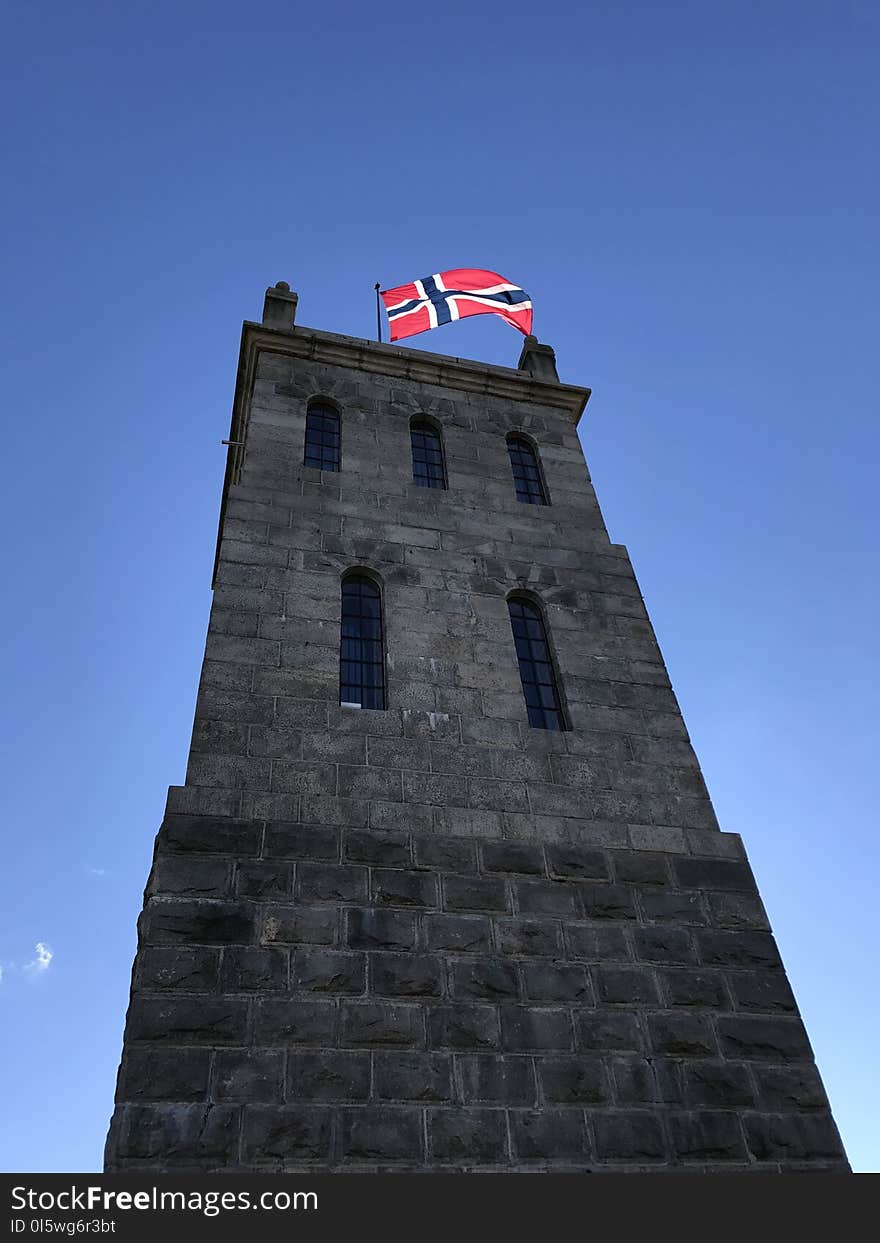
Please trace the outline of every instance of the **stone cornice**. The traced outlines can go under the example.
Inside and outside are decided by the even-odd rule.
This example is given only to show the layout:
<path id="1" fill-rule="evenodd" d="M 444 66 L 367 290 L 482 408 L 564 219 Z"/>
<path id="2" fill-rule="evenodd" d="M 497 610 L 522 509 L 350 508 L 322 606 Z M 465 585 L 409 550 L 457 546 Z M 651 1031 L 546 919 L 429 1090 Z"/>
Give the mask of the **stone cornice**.
<path id="1" fill-rule="evenodd" d="M 578 420 L 590 396 L 590 390 L 586 388 L 537 380 L 519 369 L 496 366 L 298 326 L 286 331 L 271 329 L 251 321 L 244 321 L 242 348 L 263 350 L 368 372 L 403 378 L 460 390 L 567 409 L 574 421 Z"/>

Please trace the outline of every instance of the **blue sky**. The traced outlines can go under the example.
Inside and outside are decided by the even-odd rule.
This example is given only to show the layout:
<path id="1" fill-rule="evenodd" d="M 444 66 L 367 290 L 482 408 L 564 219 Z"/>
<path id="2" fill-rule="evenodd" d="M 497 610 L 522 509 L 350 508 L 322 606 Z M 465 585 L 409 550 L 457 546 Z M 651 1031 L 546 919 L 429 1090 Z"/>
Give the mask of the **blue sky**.
<path id="1" fill-rule="evenodd" d="M 450 266 L 490 267 L 524 286 L 535 300 L 535 333 L 556 348 L 561 378 L 594 388 L 582 438 L 612 538 L 628 546 L 723 827 L 743 834 L 854 1167 L 880 1170 L 876 1065 L 877 687 L 877 156 L 880 10 L 870 0 L 556 3 L 354 4 L 106 3 L 49 1 L 8 11 L 1 57 L 4 128 L 4 433 L 6 833 L 0 896 L 1 1099 L 14 1122 L 0 1137 L 2 1170 L 98 1170 L 111 1105 L 141 897 L 167 786 L 182 782 L 210 598 L 210 575 L 241 319 L 260 317 L 264 286 L 284 278 L 300 292 L 300 323 L 366 337 L 374 332 L 373 282 L 391 286 Z M 522 338 L 491 316 L 416 338 L 414 346 L 515 366 Z"/>

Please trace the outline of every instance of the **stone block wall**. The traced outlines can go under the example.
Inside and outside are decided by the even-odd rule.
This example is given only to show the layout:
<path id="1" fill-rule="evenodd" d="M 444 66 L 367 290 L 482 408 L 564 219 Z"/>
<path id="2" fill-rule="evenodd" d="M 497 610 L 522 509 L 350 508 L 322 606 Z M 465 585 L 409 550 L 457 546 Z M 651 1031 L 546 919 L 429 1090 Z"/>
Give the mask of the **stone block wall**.
<path id="1" fill-rule="evenodd" d="M 804 1030 L 738 838 L 701 831 L 653 843 L 662 850 L 601 845 L 586 828 L 580 842 L 528 841 L 174 815 L 163 824 L 141 935 L 108 1169 L 206 1170 L 405 1169 L 569 1171 L 842 1169 L 846 1166 Z"/>
<path id="2" fill-rule="evenodd" d="M 718 828 L 625 548 L 609 543 L 570 410 L 538 403 L 527 380 L 519 400 L 263 352 L 256 367 L 240 481 L 229 488 L 186 788 L 172 793 L 170 810 L 340 823 L 364 811 L 373 827 L 416 826 L 499 836 L 541 829 L 564 835 L 567 820 L 686 829 Z M 387 654 L 388 712 L 356 714 L 338 704 L 340 588 L 343 573 L 362 566 L 382 584 Z M 570 730 L 560 735 L 528 727 L 506 600 L 518 588 L 540 600 L 556 657 Z M 324 473 L 302 466 L 307 404 L 316 395 L 338 404 L 342 426 L 341 472 Z M 449 488 L 441 492 L 413 484 L 408 425 L 414 415 L 428 415 L 443 432 Z M 522 505 L 514 494 L 506 443 L 509 432 L 527 432 L 538 447 L 551 505 Z"/>
<path id="3" fill-rule="evenodd" d="M 107 1170 L 570 1170 L 847 1168 L 822 1087 L 738 837 L 720 833 L 625 550 L 608 541 L 572 418 L 584 393 L 510 372 L 303 330 L 276 332 L 246 324 L 232 438 L 239 441 L 227 476 L 215 588 L 186 784 L 172 788 L 145 900 Z M 384 712 L 339 707 L 340 578 L 360 567 L 382 584 L 389 706 Z M 510 591 L 528 591 L 543 607 L 571 729 L 557 734 L 528 726 L 506 603 Z M 312 396 L 335 401 L 342 419 L 342 470 L 325 474 L 302 467 L 306 407 Z M 443 433 L 449 490 L 433 492 L 411 482 L 409 418 L 431 417 Z M 505 438 L 511 431 L 531 435 L 539 452 L 551 505 L 522 506 L 514 496 Z"/>

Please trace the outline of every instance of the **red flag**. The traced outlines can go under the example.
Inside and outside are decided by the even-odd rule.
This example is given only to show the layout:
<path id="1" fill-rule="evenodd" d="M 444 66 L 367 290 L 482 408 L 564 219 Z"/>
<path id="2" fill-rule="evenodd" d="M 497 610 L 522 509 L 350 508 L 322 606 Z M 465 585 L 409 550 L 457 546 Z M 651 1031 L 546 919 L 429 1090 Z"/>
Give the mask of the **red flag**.
<path id="1" fill-rule="evenodd" d="M 380 293 L 388 315 L 392 342 L 468 316 L 489 313 L 496 313 L 527 336 L 532 332 L 532 302 L 523 289 L 510 283 L 497 273 L 476 269 L 452 269 Z"/>

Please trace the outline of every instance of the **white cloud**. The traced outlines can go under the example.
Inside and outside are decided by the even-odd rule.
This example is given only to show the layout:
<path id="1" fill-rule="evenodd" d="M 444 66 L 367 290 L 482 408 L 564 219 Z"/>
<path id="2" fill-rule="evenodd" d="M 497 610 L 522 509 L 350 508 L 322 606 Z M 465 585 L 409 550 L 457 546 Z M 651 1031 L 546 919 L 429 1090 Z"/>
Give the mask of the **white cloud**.
<path id="1" fill-rule="evenodd" d="M 14 975 L 19 972 L 32 976 L 42 975 L 47 972 L 54 958 L 54 952 L 44 941 L 37 941 L 34 946 L 34 957 L 25 962 L 17 962 L 8 960 L 0 964 L 0 982 L 2 982 L 5 976 Z"/>
<path id="2" fill-rule="evenodd" d="M 43 941 L 38 941 L 35 945 L 35 958 L 26 964 L 23 969 L 37 973 L 42 973 L 48 970 L 54 956 L 53 952 Z"/>
<path id="3" fill-rule="evenodd" d="M 107 869 L 96 867 L 89 865 L 85 865 L 84 869 L 88 874 L 100 877 L 107 875 Z"/>

